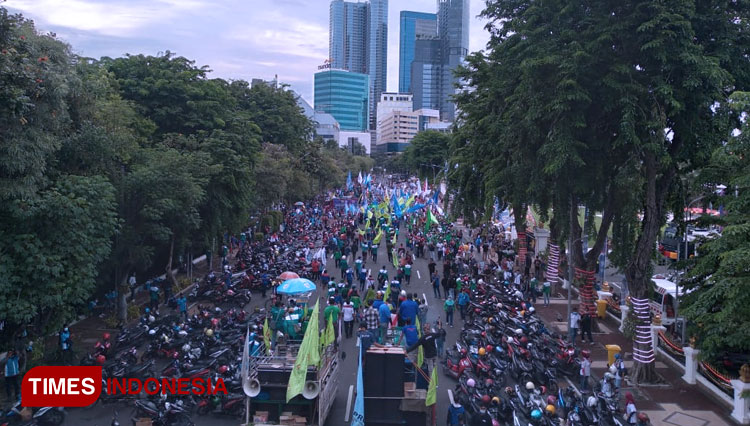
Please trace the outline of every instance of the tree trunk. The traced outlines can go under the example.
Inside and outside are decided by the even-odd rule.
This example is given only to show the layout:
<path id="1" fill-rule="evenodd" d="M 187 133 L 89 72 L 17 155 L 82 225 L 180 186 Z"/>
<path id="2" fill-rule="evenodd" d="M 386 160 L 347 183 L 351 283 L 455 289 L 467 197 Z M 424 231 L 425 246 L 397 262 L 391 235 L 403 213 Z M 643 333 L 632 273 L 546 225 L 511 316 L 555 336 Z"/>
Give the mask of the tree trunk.
<path id="1" fill-rule="evenodd" d="M 174 251 L 175 237 L 174 233 L 173 233 L 170 240 L 170 246 L 168 260 L 166 267 L 166 274 L 167 278 L 171 281 L 173 286 L 177 286 L 177 281 L 173 271 L 172 262 L 173 264 L 173 255 Z"/>
<path id="2" fill-rule="evenodd" d="M 135 290 L 129 288 L 128 281 L 129 271 L 126 272 L 118 283 L 117 315 L 118 320 L 123 323 L 127 321 L 127 298 L 129 291 Z"/>
<path id="3" fill-rule="evenodd" d="M 646 197 L 643 209 L 643 219 L 641 223 L 641 231 L 636 244 L 634 253 L 625 269 L 625 273 L 636 319 L 636 332 L 633 343 L 634 353 L 634 368 L 630 379 L 636 383 L 653 383 L 659 379 L 655 371 L 655 357 L 651 337 L 651 325 L 650 310 L 648 304 L 651 288 L 652 261 L 657 237 L 664 215 L 664 202 L 675 171 L 670 169 L 657 180 L 658 166 L 653 154 L 647 153 L 644 159 L 644 165 L 646 173 Z"/>

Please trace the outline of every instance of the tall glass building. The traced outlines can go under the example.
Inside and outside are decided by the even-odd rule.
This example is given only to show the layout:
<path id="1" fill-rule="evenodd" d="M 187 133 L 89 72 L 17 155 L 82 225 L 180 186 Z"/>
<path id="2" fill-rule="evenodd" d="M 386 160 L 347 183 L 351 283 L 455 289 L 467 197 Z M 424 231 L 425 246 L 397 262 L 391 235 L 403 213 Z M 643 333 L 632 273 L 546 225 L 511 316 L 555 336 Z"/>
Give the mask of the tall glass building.
<path id="1" fill-rule="evenodd" d="M 369 123 L 369 128 L 375 130 L 375 116 L 376 100 L 380 98 L 380 94 L 385 91 L 387 78 L 388 8 L 388 0 L 374 0 L 358 3 L 339 0 L 332 0 L 330 4 L 329 43 L 329 54 L 332 68 L 350 71 L 369 75 L 369 115 L 371 119 Z"/>
<path id="2" fill-rule="evenodd" d="M 433 38 L 437 36 L 437 14 L 409 11 L 400 11 L 400 18 L 399 60 L 399 93 L 411 93 L 411 65 L 415 55 L 416 42 L 418 39 Z"/>
<path id="3" fill-rule="evenodd" d="M 456 90 L 454 85 L 457 81 L 453 74 L 454 70 L 461 64 L 468 53 L 469 39 L 470 12 L 469 7 L 470 0 L 438 0 L 438 32 L 441 42 L 441 49 L 442 75 L 440 83 L 440 102 L 441 120 L 453 121 L 455 117 L 455 106 L 451 99 Z"/>
<path id="4" fill-rule="evenodd" d="M 344 70 L 330 69 L 316 73 L 314 77 L 314 107 L 316 111 L 321 111 L 331 114 L 338 121 L 341 130 L 366 131 L 369 125 L 369 95 L 370 91 L 369 74 L 357 73 Z"/>

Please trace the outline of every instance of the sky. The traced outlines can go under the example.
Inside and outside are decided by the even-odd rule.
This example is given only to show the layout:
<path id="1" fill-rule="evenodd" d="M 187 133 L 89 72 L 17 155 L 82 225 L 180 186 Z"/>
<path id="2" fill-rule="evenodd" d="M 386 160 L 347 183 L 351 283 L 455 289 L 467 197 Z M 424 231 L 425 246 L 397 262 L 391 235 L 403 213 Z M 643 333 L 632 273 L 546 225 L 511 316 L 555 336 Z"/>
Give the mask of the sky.
<path id="1" fill-rule="evenodd" d="M 97 58 L 103 56 L 118 57 L 128 53 L 154 55 L 167 50 L 195 61 L 197 66 L 208 65 L 213 72 L 209 76 L 227 79 L 243 79 L 262 78 L 269 81 L 278 75 L 279 81 L 288 84 L 312 105 L 313 74 L 328 56 L 329 0 L 8 0 L 0 5 L 34 20 L 39 31 L 56 33 L 58 37 L 71 45 L 76 54 Z M 398 91 L 398 39 L 400 10 L 436 13 L 437 0 L 389 0 L 388 71 L 387 91 Z M 484 6 L 484 0 L 471 0 L 470 52 L 483 49 L 490 37 L 484 28 L 485 22 L 477 17 Z"/>

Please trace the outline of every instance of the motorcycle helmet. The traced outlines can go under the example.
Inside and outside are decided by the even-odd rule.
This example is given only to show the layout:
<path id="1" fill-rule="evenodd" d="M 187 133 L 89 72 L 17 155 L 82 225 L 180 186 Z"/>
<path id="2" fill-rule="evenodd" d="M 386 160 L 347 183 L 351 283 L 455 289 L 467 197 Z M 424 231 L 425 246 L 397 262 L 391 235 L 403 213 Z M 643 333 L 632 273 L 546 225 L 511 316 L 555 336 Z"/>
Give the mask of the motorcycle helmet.
<path id="1" fill-rule="evenodd" d="M 215 318 L 211 320 L 211 323 L 212 327 L 216 327 L 219 323 L 219 319 Z"/>
<path id="2" fill-rule="evenodd" d="M 550 404 L 548 404 L 545 408 L 546 413 L 549 415 L 554 416 L 556 411 L 556 409 L 554 405 Z"/>
<path id="3" fill-rule="evenodd" d="M 230 290 L 227 291 L 227 296 L 231 296 L 230 297 L 235 295 L 235 292 L 234 291 L 230 289 Z"/>
<path id="4" fill-rule="evenodd" d="M 490 396 L 488 395 L 483 395 L 481 399 L 481 403 L 486 406 L 490 404 L 491 400 Z"/>
<path id="5" fill-rule="evenodd" d="M 146 307 L 148 308 L 145 308 L 145 312 L 146 314 L 150 313 L 150 308 Z"/>
<path id="6" fill-rule="evenodd" d="M 480 278 L 478 281 L 479 286 L 480 285 L 483 285 L 484 284 L 484 280 Z"/>
<path id="7" fill-rule="evenodd" d="M 221 365 L 217 370 L 217 371 L 219 374 L 223 374 L 227 372 L 228 370 L 228 366 L 224 365 Z"/>
<path id="8" fill-rule="evenodd" d="M 481 334 L 482 338 L 486 338 L 486 331 L 482 331 Z"/>
<path id="9" fill-rule="evenodd" d="M 535 308 L 533 306 L 529 308 L 528 311 L 529 313 L 533 314 L 535 312 Z"/>
<path id="10" fill-rule="evenodd" d="M 639 412 L 641 413 L 638 413 L 637 418 L 638 422 L 645 424 L 647 424 L 651 421 L 650 420 L 647 414 L 643 412 Z"/>
<path id="11" fill-rule="evenodd" d="M 222 310 L 221 309 L 221 308 L 217 306 L 216 308 L 215 306 L 215 312 L 218 314 L 220 314 Z"/>
<path id="12" fill-rule="evenodd" d="M 617 369 L 615 365 L 613 363 L 609 368 L 609 372 L 613 375 L 617 373 Z"/>
<path id="13" fill-rule="evenodd" d="M 467 386 L 471 388 L 475 387 L 475 380 L 471 378 L 467 380 Z"/>
<path id="14" fill-rule="evenodd" d="M 545 394 L 547 393 L 547 389 L 546 386 L 542 386 L 544 385 L 540 386 L 539 391 L 540 389 L 540 394 Z"/>
<path id="15" fill-rule="evenodd" d="M 614 377 L 614 375 L 613 374 L 609 372 L 605 372 L 604 377 L 607 380 L 613 379 Z"/>
<path id="16" fill-rule="evenodd" d="M 531 413 L 531 419 L 534 420 L 540 420 L 542 417 L 542 412 L 538 409 L 533 409 Z"/>
<path id="17" fill-rule="evenodd" d="M 530 381 L 528 382 L 527 382 L 525 386 L 526 390 L 531 391 L 533 391 L 535 389 L 535 385 Z"/>
<path id="18" fill-rule="evenodd" d="M 148 333 L 150 336 L 154 336 L 156 334 L 156 330 L 154 329 L 150 329 L 148 332 Z"/>
<path id="19" fill-rule="evenodd" d="M 556 397 L 553 395 L 549 395 L 547 398 L 547 404 L 550 405 L 555 405 L 557 400 L 556 401 Z"/>
<path id="20" fill-rule="evenodd" d="M 493 319 L 494 318 L 490 316 L 490 317 L 487 318 L 487 323 L 492 323 Z"/>
<path id="21" fill-rule="evenodd" d="M 518 336 L 522 336 L 523 334 L 523 330 L 520 328 L 516 329 L 515 328 L 514 333 Z"/>
<path id="22" fill-rule="evenodd" d="M 494 385 L 494 380 L 490 378 L 487 378 L 485 381 L 485 385 L 486 387 L 490 387 Z"/>
<path id="23" fill-rule="evenodd" d="M 110 333 L 105 333 L 107 332 L 103 333 L 102 337 L 104 341 L 108 341 L 109 340 L 111 336 L 110 337 Z"/>
<path id="24" fill-rule="evenodd" d="M 523 336 L 522 338 L 521 336 L 520 343 L 523 347 L 524 346 L 528 344 L 528 338 L 526 336 Z"/>
<path id="25" fill-rule="evenodd" d="M 486 352 L 485 348 L 481 347 L 483 348 L 479 348 L 478 352 L 479 356 L 483 356 L 487 353 Z"/>
<path id="26" fill-rule="evenodd" d="M 588 350 L 584 350 L 582 351 L 581 352 L 581 356 L 582 354 L 583 358 L 589 358 L 590 356 L 590 351 Z"/>
<path id="27" fill-rule="evenodd" d="M 188 335 L 187 331 L 183 330 L 180 330 L 178 333 L 179 336 L 182 337 L 186 337 Z"/>
<path id="28" fill-rule="evenodd" d="M 186 353 L 190 351 L 191 347 L 188 343 L 185 343 L 181 348 L 182 351 Z"/>
<path id="29" fill-rule="evenodd" d="M 208 337 L 213 337 L 214 333 L 212 329 L 208 329 L 205 331 L 205 335 Z"/>
<path id="30" fill-rule="evenodd" d="M 461 356 L 466 356 L 467 354 L 467 350 L 465 348 L 461 348 L 460 352 Z"/>
<path id="31" fill-rule="evenodd" d="M 151 323 L 155 322 L 156 319 L 155 318 L 153 315 L 149 315 L 148 318 L 148 322 Z"/>
<path id="32" fill-rule="evenodd" d="M 177 351 L 173 352 L 172 357 L 172 358 L 177 359 L 179 359 L 179 354 Z"/>
<path id="33" fill-rule="evenodd" d="M 592 395 L 593 396 L 589 396 L 586 403 L 589 408 L 594 408 L 597 404 L 597 399 L 596 397 Z"/>
<path id="34" fill-rule="evenodd" d="M 492 403 L 498 405 L 496 404 L 500 404 L 500 398 L 496 396 L 492 398 Z"/>
<path id="35" fill-rule="evenodd" d="M 96 363 L 100 365 L 103 365 L 106 361 L 106 356 L 102 354 L 101 354 L 96 357 Z"/>
<path id="36" fill-rule="evenodd" d="M 405 297 L 406 297 L 406 292 L 405 290 L 401 290 L 400 295 L 400 296 Z"/>
<path id="37" fill-rule="evenodd" d="M 488 344 L 485 348 L 487 353 L 491 353 L 493 350 L 494 349 L 493 346 Z"/>

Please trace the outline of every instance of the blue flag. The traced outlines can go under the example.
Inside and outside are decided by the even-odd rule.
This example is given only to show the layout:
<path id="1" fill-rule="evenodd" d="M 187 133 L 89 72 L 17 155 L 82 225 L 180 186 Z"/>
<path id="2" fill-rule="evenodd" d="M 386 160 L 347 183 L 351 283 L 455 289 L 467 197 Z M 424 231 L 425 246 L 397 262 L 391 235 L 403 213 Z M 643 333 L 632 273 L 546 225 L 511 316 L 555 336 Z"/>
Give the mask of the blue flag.
<path id="1" fill-rule="evenodd" d="M 363 383 L 362 360 L 362 346 L 360 343 L 359 352 L 359 364 L 357 376 L 357 382 L 356 397 L 352 417 L 351 426 L 364 426 L 364 394 Z"/>
<path id="2" fill-rule="evenodd" d="M 351 170 L 350 172 L 349 170 L 346 185 L 347 185 L 347 189 L 351 190 L 353 186 L 352 178 L 351 174 Z"/>

